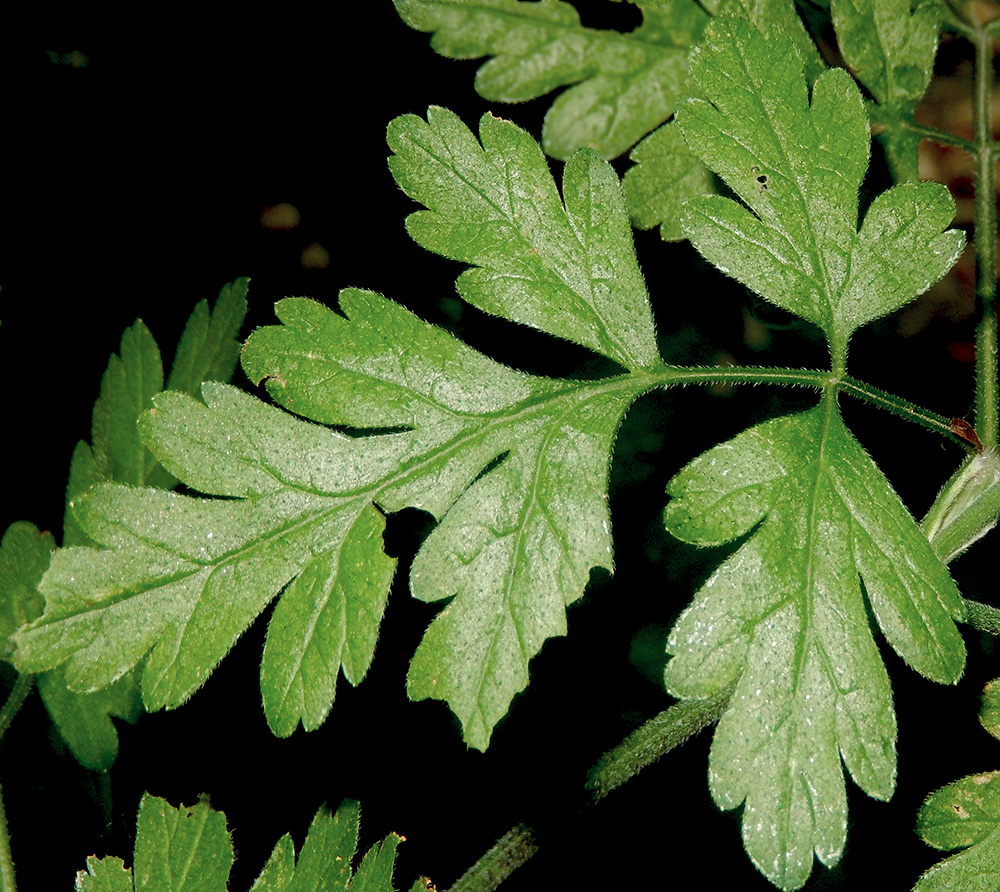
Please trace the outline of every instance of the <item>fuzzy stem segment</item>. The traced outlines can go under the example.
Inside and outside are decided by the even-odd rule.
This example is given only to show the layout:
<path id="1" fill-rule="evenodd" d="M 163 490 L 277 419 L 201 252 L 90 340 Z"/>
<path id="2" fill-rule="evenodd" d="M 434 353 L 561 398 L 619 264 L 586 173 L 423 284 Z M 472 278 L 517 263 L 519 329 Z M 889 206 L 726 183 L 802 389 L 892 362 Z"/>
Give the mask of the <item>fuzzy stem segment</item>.
<path id="1" fill-rule="evenodd" d="M 977 282 L 976 291 L 980 312 L 976 336 L 976 426 L 978 435 L 986 448 L 997 446 L 1000 435 L 1000 417 L 997 412 L 1000 401 L 997 360 L 996 263 L 996 165 L 992 135 L 991 104 L 993 81 L 993 60 L 992 35 L 987 27 L 975 28 L 973 39 L 976 56 L 976 76 L 974 109 L 975 157 L 975 246 L 977 266 Z"/>
<path id="2" fill-rule="evenodd" d="M 593 791 L 594 800 L 600 799 L 675 748 L 720 719 L 732 695 L 733 685 L 704 700 L 681 700 L 641 726 L 613 749 L 604 755 L 588 773 L 586 787 Z"/>

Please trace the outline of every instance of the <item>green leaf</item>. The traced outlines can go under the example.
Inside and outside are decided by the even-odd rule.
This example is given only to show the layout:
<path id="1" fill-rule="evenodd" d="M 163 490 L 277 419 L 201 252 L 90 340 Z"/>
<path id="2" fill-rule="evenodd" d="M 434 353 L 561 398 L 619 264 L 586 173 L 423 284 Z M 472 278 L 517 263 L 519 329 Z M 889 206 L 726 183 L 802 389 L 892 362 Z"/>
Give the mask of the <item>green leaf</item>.
<path id="1" fill-rule="evenodd" d="M 985 729 L 996 738 L 1000 739 L 1000 678 L 989 681 L 984 689 L 980 714 L 980 721 Z"/>
<path id="2" fill-rule="evenodd" d="M 411 114 L 395 119 L 389 126 L 390 168 L 402 190 L 428 208 L 407 217 L 407 230 L 426 249 L 477 266 L 458 277 L 457 288 L 464 299 L 481 309 L 582 344 L 630 368 L 649 367 L 659 363 L 648 299 L 636 259 L 618 181 L 611 167 L 590 151 L 578 153 L 565 165 L 562 201 L 537 143 L 523 129 L 487 114 L 480 120 L 480 144 L 462 122 L 450 111 L 431 107 L 426 122 Z"/>
<path id="3" fill-rule="evenodd" d="M 626 172 L 623 182 L 626 203 L 636 228 L 647 229 L 659 224 L 661 237 L 666 241 L 675 241 L 685 238 L 681 228 L 682 206 L 688 199 L 715 191 L 712 175 L 685 144 L 675 124 L 671 122 L 664 125 L 638 144 L 628 157 L 636 164 Z"/>
<path id="4" fill-rule="evenodd" d="M 319 554 L 290 585 L 276 607 L 271 620 L 261 666 L 261 689 L 267 716 L 274 732 L 281 737 L 292 734 L 300 720 L 307 731 L 316 729 L 323 723 L 334 700 L 337 676 L 342 665 L 346 679 L 355 686 L 364 678 L 373 656 L 377 635 L 396 561 L 385 557 L 381 545 L 385 518 L 370 506 L 360 513 L 338 549 Z"/>
<path id="5" fill-rule="evenodd" d="M 919 178 L 917 156 L 920 136 L 903 130 L 904 123 L 912 120 L 917 105 L 922 98 L 932 77 L 942 14 L 940 0 L 926 0 L 917 4 L 911 13 L 911 0 L 835 0 L 831 6 L 838 47 L 851 70 L 872 95 L 879 108 L 879 120 L 888 127 L 884 136 L 889 161 L 897 180 L 916 182 Z"/>
<path id="6" fill-rule="evenodd" d="M 1000 887 L 1000 770 L 966 777 L 939 790 L 930 796 L 920 809 L 917 821 L 917 831 L 927 844 L 942 850 L 965 849 L 930 868 L 920 879 L 914 888 L 914 892 L 986 892 Z"/>
<path id="7" fill-rule="evenodd" d="M 165 800 L 147 794 L 143 796 L 138 813 L 134 859 L 134 876 L 136 888 L 151 892 L 226 892 L 228 876 L 233 863 L 233 849 L 224 814 L 211 809 L 205 800 L 191 807 L 172 808 Z"/>
<path id="8" fill-rule="evenodd" d="M 807 79 L 811 84 L 827 67 L 821 55 L 799 16 L 795 0 L 723 0 L 718 4 L 717 15 L 733 15 L 747 19 L 762 33 L 781 32 L 791 40 L 804 67 Z"/>
<path id="9" fill-rule="evenodd" d="M 134 875 L 119 857 L 87 858 L 87 870 L 77 873 L 76 888 L 79 892 L 224 892 L 233 862 L 233 851 L 224 813 L 213 810 L 206 802 L 178 809 L 146 793 L 140 805 L 136 834 Z M 293 842 L 288 834 L 281 838 L 249 892 L 335 892 L 340 889 L 355 892 L 392 892 L 392 872 L 395 850 L 401 838 L 393 834 L 371 848 L 352 877 L 351 867 L 358 843 L 359 815 L 358 803 L 346 800 L 334 814 L 322 806 L 313 819 L 297 860 Z"/>
<path id="10" fill-rule="evenodd" d="M 43 599 L 37 588 L 55 549 L 55 540 L 51 533 L 41 531 L 33 524 L 20 520 L 10 525 L 4 533 L 0 546 L 0 659 L 11 662 L 14 651 L 14 645 L 10 637 L 15 632 L 40 616 L 44 605 Z"/>
<path id="11" fill-rule="evenodd" d="M 475 88 L 485 99 L 516 103 L 541 96 L 559 87 L 573 85 L 555 100 L 544 121 L 542 143 L 546 153 L 565 160 L 580 148 L 589 147 L 608 158 L 619 155 L 670 117 L 686 81 L 686 55 L 709 19 L 695 0 L 681 0 L 643 10 L 643 24 L 631 33 L 582 28 L 578 13 L 570 4 L 556 0 L 525 2 L 518 0 L 394 0 L 397 11 L 410 28 L 434 33 L 431 44 L 438 53 L 453 58 L 495 57 L 478 69 Z"/>
<path id="12" fill-rule="evenodd" d="M 241 346 L 239 332 L 247 312 L 247 293 L 250 279 L 243 277 L 223 287 L 213 309 L 209 310 L 208 301 L 202 300 L 197 304 L 184 329 L 177 348 L 166 389 L 184 392 L 198 397 L 203 381 L 229 382 L 235 370 Z"/>
<path id="13" fill-rule="evenodd" d="M 131 869 L 126 868 L 122 859 L 111 856 L 104 857 L 88 856 L 86 861 L 87 865 L 86 872 L 78 871 L 76 878 L 75 887 L 76 892 L 134 892 Z"/>
<path id="14" fill-rule="evenodd" d="M 134 725 L 143 711 L 138 680 L 132 672 L 104 689 L 90 693 L 78 693 L 68 688 L 63 666 L 40 674 L 37 678 L 38 689 L 49 715 L 78 762 L 93 770 L 107 770 L 112 766 L 118 754 L 118 735 L 110 717 L 116 716 Z"/>
<path id="15" fill-rule="evenodd" d="M 286 835 L 279 842 L 250 892 L 335 892 L 342 889 L 357 892 L 392 892 L 392 874 L 396 848 L 401 840 L 395 833 L 372 846 L 352 876 L 351 865 L 356 853 L 359 825 L 359 808 L 356 802 L 345 800 L 334 814 L 322 807 L 314 818 L 296 864 L 291 837 Z"/>
<path id="16" fill-rule="evenodd" d="M 99 483 L 110 482 L 172 486 L 176 482 L 141 441 L 137 426 L 140 414 L 151 406 L 153 397 L 163 390 L 163 374 L 159 348 L 149 331 L 140 320 L 123 334 L 120 355 L 111 356 L 92 417 L 92 445 L 79 441 L 73 453 L 67 490 L 63 546 L 95 545 L 81 527 L 75 507 L 81 497 Z M 141 711 L 138 673 L 130 673 L 105 690 L 83 693 L 69 689 L 62 668 L 39 676 L 38 688 L 49 714 L 78 761 L 92 769 L 108 769 L 117 757 L 118 738 L 110 717 L 114 715 L 134 723 Z M 247 278 L 223 287 L 212 312 L 204 299 L 196 306 L 183 331 L 170 374 L 169 387 L 198 395 L 202 380 L 231 378 L 239 352 L 238 332 L 246 313 Z"/>
<path id="17" fill-rule="evenodd" d="M 707 29 L 705 43 L 692 52 L 690 71 L 707 100 L 688 100 L 677 117 L 687 144 L 732 188 L 744 204 L 717 195 L 693 199 L 686 204 L 683 229 L 697 249 L 714 264 L 772 302 L 820 326 L 829 339 L 835 367 L 844 365 L 849 337 L 861 325 L 902 306 L 924 291 L 953 265 L 964 245 L 964 236 L 954 229 L 941 233 L 953 215 L 954 203 L 944 186 L 928 183 L 900 185 L 875 198 L 858 231 L 858 190 L 867 167 L 869 147 L 868 127 L 860 94 L 851 77 L 841 70 L 826 71 L 816 82 L 810 99 L 799 58 L 787 37 L 777 31 L 763 35 L 745 20 L 721 16 Z"/>
<path id="18" fill-rule="evenodd" d="M 888 799 L 894 788 L 896 727 L 888 678 L 869 629 L 866 604 L 892 647 L 918 672 L 939 682 L 956 683 L 964 666 L 964 645 L 953 621 L 962 616 L 962 601 L 949 575 L 881 473 L 844 426 L 830 392 L 814 410 L 757 425 L 694 460 L 669 483 L 665 525 L 675 536 L 698 545 L 720 545 L 746 536 L 738 548 L 710 577 L 670 633 L 665 683 L 674 696 L 704 698 L 739 679 L 712 743 L 709 777 L 713 798 L 721 808 L 732 809 L 744 802 L 743 837 L 749 855 L 760 870 L 781 889 L 798 889 L 810 875 L 814 853 L 827 866 L 838 862 L 846 839 L 846 797 L 841 758 L 856 782 L 874 798 Z"/>
<path id="19" fill-rule="evenodd" d="M 163 369 L 159 350 L 153 337 L 142 321 L 138 321 L 122 335 L 120 355 L 112 355 L 101 382 L 100 396 L 94 407 L 92 425 L 92 449 L 96 455 L 107 456 L 112 480 L 143 486 L 157 466 L 156 460 L 140 441 L 136 423 L 140 414 L 151 406 L 153 396 L 163 390 Z"/>

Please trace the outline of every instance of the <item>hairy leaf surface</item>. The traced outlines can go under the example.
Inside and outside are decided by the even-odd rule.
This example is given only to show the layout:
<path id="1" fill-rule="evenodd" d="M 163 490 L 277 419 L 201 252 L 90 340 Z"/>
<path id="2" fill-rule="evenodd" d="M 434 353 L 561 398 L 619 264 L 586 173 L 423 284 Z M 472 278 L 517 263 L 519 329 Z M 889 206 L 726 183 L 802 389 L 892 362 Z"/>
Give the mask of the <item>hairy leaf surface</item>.
<path id="1" fill-rule="evenodd" d="M 68 683 L 81 690 L 102 688 L 144 660 L 143 697 L 148 708 L 177 706 L 196 690 L 238 637 L 283 588 L 269 628 L 260 680 L 269 724 L 281 736 L 322 723 L 332 704 L 338 671 L 357 684 L 369 666 L 394 564 L 381 551 L 382 513 L 420 507 L 441 520 L 414 560 L 410 588 L 423 601 L 452 600 L 432 623 L 410 666 L 409 696 L 443 698 L 461 718 L 467 742 L 482 749 L 516 693 L 526 686 L 528 662 L 549 636 L 565 634 L 565 606 L 581 596 L 594 566 L 612 568 L 606 483 L 614 434 L 627 405 L 654 380 L 643 369 L 658 363 L 649 306 L 630 242 L 620 190 L 606 163 L 587 151 L 567 165 L 564 208 L 538 149 L 511 125 L 488 118 L 483 123 L 485 150 L 450 113 L 439 111 L 425 124 L 407 118 L 393 126 L 397 176 L 432 207 L 417 227 L 437 249 L 481 264 L 476 287 L 494 291 L 494 311 L 517 319 L 526 292 L 536 296 L 538 326 L 601 351 L 634 370 L 628 376 L 583 382 L 538 378 L 506 368 L 377 294 L 344 291 L 339 314 L 305 299 L 282 300 L 276 309 L 283 324 L 255 331 L 243 353 L 244 368 L 284 408 L 313 421 L 375 432 L 350 437 L 300 419 L 226 386 L 206 384 L 200 402 L 183 394 L 160 394 L 140 425 L 144 440 L 169 472 L 210 499 L 146 489 L 102 485 L 82 500 L 77 514 L 88 536 L 102 547 L 61 550 L 45 580 L 46 614 L 19 638 L 21 666 L 45 669 L 65 662 Z M 497 140 L 511 155 L 498 178 L 486 155 Z M 419 146 L 444 139 L 451 151 L 429 165 Z M 555 218 L 532 229 L 527 216 L 537 203 Z M 525 239 L 509 238 L 513 219 L 529 229 Z"/>
<path id="2" fill-rule="evenodd" d="M 844 362 L 850 335 L 860 326 L 908 303 L 948 271 L 962 250 L 965 238 L 957 230 L 942 231 L 954 214 L 954 203 L 943 185 L 928 183 L 900 185 L 875 198 L 858 231 L 858 190 L 867 168 L 869 152 L 868 125 L 859 91 L 847 72 L 831 70 L 818 77 L 810 98 L 800 61 L 788 38 L 779 31 L 762 34 L 745 20 L 721 16 L 707 29 L 705 42 L 692 52 L 690 72 L 707 99 L 689 100 L 677 114 L 687 144 L 735 191 L 743 203 L 717 195 L 693 199 L 685 206 L 684 231 L 706 258 L 768 300 L 818 325 L 827 335 L 835 362 Z"/>
<path id="3" fill-rule="evenodd" d="M 896 726 L 887 676 L 868 627 L 866 600 L 887 639 L 910 665 L 935 681 L 956 682 L 964 667 L 964 645 L 953 621 L 962 615 L 961 599 L 947 572 L 881 473 L 844 426 L 830 396 L 812 411 L 759 424 L 696 459 L 670 482 L 665 524 L 675 536 L 698 545 L 719 545 L 748 534 L 748 538 L 712 575 L 672 630 L 667 646 L 673 656 L 666 669 L 666 685 L 678 697 L 704 697 L 739 679 L 733 698 L 715 734 L 710 761 L 710 783 L 715 801 L 725 809 L 744 803 L 743 834 L 748 853 L 760 869 L 782 889 L 799 888 L 809 876 L 814 852 L 827 865 L 839 860 L 846 834 L 846 802 L 841 757 L 857 783 L 871 795 L 887 800 L 894 787 Z"/>
<path id="4" fill-rule="evenodd" d="M 886 144 L 887 156 L 897 180 L 916 182 L 919 178 L 917 151 L 921 137 L 900 127 L 906 121 L 911 119 L 932 78 L 942 12 L 941 4 L 935 0 L 918 3 L 911 12 L 911 0 L 835 0 L 831 6 L 838 47 L 856 77 L 864 84 L 880 107 L 880 117 L 888 126 L 883 138 Z"/>
<path id="5" fill-rule="evenodd" d="M 589 347 L 629 368 L 654 366 L 659 361 L 649 304 L 636 260 L 618 181 L 612 169 L 591 151 L 579 152 L 565 166 L 562 201 L 537 143 L 521 128 L 488 114 L 480 120 L 479 142 L 454 113 L 432 106 L 426 121 L 409 114 L 391 122 L 387 141 L 395 154 L 388 163 L 399 186 L 428 209 L 408 216 L 407 229 L 416 242 L 438 254 L 476 265 L 457 279 L 459 294 L 476 307 Z"/>
<path id="6" fill-rule="evenodd" d="M 535 98 L 562 86 L 573 85 L 555 100 L 544 122 L 542 144 L 547 154 L 564 160 L 581 148 L 589 146 L 608 159 L 620 154 L 671 116 L 686 79 L 686 56 L 691 45 L 696 42 L 709 17 L 694 0 L 681 0 L 643 10 L 644 22 L 631 33 L 582 28 L 576 8 L 560 0 L 542 0 L 536 3 L 517 0 L 394 0 L 398 13 L 411 28 L 435 33 L 431 44 L 438 53 L 454 58 L 495 57 L 478 69 L 475 88 L 486 99 L 513 103 Z"/>
<path id="7" fill-rule="evenodd" d="M 929 845 L 942 850 L 965 849 L 931 867 L 920 879 L 914 888 L 914 892 L 991 892 L 1000 886 L 1000 770 L 966 777 L 937 791 L 929 797 L 919 811 L 916 830 Z"/>

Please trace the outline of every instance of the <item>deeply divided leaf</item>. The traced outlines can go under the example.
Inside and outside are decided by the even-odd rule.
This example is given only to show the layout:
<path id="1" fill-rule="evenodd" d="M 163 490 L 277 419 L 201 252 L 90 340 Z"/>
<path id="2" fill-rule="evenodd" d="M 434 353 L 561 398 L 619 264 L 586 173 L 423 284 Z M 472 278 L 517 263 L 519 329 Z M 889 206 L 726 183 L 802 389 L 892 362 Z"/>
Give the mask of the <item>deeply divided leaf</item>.
<path id="1" fill-rule="evenodd" d="M 629 368 L 655 365 L 658 357 L 649 305 L 636 260 L 618 181 L 612 169 L 592 152 L 579 152 L 565 166 L 562 200 L 537 144 L 524 130 L 488 114 L 480 120 L 479 142 L 453 112 L 431 107 L 426 122 L 413 115 L 399 117 L 389 126 L 390 168 L 403 191 L 428 208 L 407 218 L 407 230 L 418 243 L 435 252 L 476 266 L 458 277 L 458 293 L 476 307 L 589 347 Z"/>
<path id="2" fill-rule="evenodd" d="M 432 45 L 437 52 L 453 58 L 494 57 L 477 72 L 476 89 L 486 99 L 515 103 L 537 97 L 563 86 L 572 85 L 555 100 L 544 122 L 542 144 L 548 154 L 565 160 L 582 147 L 591 147 L 604 157 L 616 157 L 671 116 L 686 79 L 686 56 L 691 45 L 696 42 L 709 17 L 695 0 L 680 0 L 643 9 L 643 23 L 631 33 L 583 28 L 575 8 L 562 0 L 393 0 L 397 10 L 408 26 L 433 33 Z"/>
<path id="3" fill-rule="evenodd" d="M 495 725 L 528 680 L 528 662 L 549 636 L 565 634 L 565 606 L 581 596 L 594 567 L 612 568 L 606 482 L 614 434 L 628 404 L 655 380 L 642 369 L 657 363 L 651 314 L 630 242 L 619 186 L 605 163 L 589 152 L 575 158 L 566 176 L 564 209 L 538 148 L 511 125 L 487 118 L 483 148 L 450 113 L 434 112 L 430 125 L 407 118 L 392 129 L 400 155 L 396 174 L 432 208 L 416 228 L 440 249 L 481 264 L 465 293 L 490 290 L 493 311 L 514 319 L 532 296 L 538 326 L 601 351 L 634 370 L 629 375 L 593 381 L 562 381 L 531 376 L 506 368 L 377 294 L 350 290 L 341 294 L 340 314 L 305 299 L 287 299 L 276 306 L 282 324 L 255 331 L 243 353 L 244 368 L 289 414 L 221 384 L 205 384 L 201 401 L 179 393 L 162 393 L 139 424 L 144 441 L 169 472 L 206 497 L 104 484 L 79 501 L 78 516 L 87 536 L 101 547 L 62 549 L 43 583 L 47 613 L 19 637 L 19 665 L 37 670 L 65 663 L 68 683 L 79 690 L 100 689 L 141 663 L 143 699 L 148 708 L 178 706 L 197 689 L 239 636 L 278 593 L 260 673 L 265 708 L 272 730 L 282 735 L 321 724 L 332 705 L 338 671 L 357 684 L 370 664 L 394 564 L 382 551 L 383 513 L 415 506 L 441 520 L 414 560 L 411 591 L 425 601 L 451 601 L 431 625 L 410 666 L 409 694 L 448 700 L 473 747 L 485 748 Z M 422 146 L 451 147 L 430 164 Z M 511 157 L 496 168 L 494 141 Z M 361 429 L 349 437 L 321 424 Z"/>
<path id="4" fill-rule="evenodd" d="M 666 685 L 678 697 L 704 697 L 739 679 L 736 690 L 716 732 L 711 753 L 709 782 L 719 807 L 734 808 L 744 802 L 743 833 L 746 849 L 759 869 L 783 890 L 799 888 L 809 876 L 814 854 L 828 866 L 840 859 L 846 835 L 846 799 L 841 759 L 857 783 L 873 797 L 888 799 L 894 787 L 896 727 L 888 678 L 869 629 L 866 604 L 891 645 L 914 669 L 940 682 L 957 682 L 964 665 L 964 645 L 953 621 L 962 615 L 961 598 L 946 570 L 879 470 L 843 425 L 831 395 L 811 411 L 762 423 L 702 455 L 670 481 L 666 525 L 675 536 L 698 545 L 720 545 L 745 536 L 743 543 L 711 576 L 672 630 L 667 647 L 673 655 L 666 669 Z"/>
<path id="5" fill-rule="evenodd" d="M 707 99 L 689 100 L 677 115 L 687 144 L 737 193 L 742 202 L 716 195 L 688 201 L 683 224 L 685 233 L 705 257 L 768 300 L 818 325 L 827 334 L 835 364 L 844 363 L 849 336 L 861 325 L 902 306 L 924 291 L 953 265 L 965 242 L 957 230 L 942 231 L 954 213 L 954 204 L 945 187 L 930 183 L 896 186 L 875 199 L 858 231 L 858 191 L 867 167 L 869 148 L 868 125 L 859 91 L 847 72 L 831 69 L 818 78 L 810 95 L 797 52 L 781 31 L 762 34 L 746 20 L 721 16 L 707 29 L 705 42 L 691 53 L 691 74 Z"/>

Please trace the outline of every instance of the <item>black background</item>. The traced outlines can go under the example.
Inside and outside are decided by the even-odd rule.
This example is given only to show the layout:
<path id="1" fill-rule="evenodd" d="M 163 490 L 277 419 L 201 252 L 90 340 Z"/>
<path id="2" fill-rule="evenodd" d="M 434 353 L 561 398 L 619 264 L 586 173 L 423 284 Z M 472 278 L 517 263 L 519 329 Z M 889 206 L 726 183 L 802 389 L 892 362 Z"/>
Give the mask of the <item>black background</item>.
<path id="1" fill-rule="evenodd" d="M 0 361 L 3 371 L 3 525 L 24 518 L 60 535 L 64 484 L 74 443 L 89 436 L 90 413 L 104 368 L 125 327 L 141 316 L 161 345 L 166 363 L 192 306 L 238 276 L 251 275 L 249 330 L 273 321 L 272 304 L 285 295 L 308 295 L 332 304 L 340 287 L 361 285 L 392 297 L 514 366 L 550 374 L 579 374 L 587 354 L 463 308 L 453 297 L 458 265 L 427 254 L 407 238 L 402 221 L 416 207 L 394 186 L 385 164 L 384 128 L 391 117 L 445 104 L 471 124 L 489 108 L 538 135 L 548 98 L 511 108 L 479 99 L 472 86 L 477 63 L 442 59 L 381 0 L 324 25 L 289 8 L 236 32 L 169 34 L 150 23 L 121 41 L 93 40 L 88 29 L 19 47 L 5 54 L 4 231 L 0 269 Z M 705 782 L 708 736 L 702 735 L 599 805 L 578 812 L 585 769 L 629 731 L 670 704 L 658 681 L 666 630 L 708 569 L 705 557 L 668 540 L 658 525 L 664 482 L 691 457 L 756 420 L 810 404 L 809 395 L 756 387 L 721 393 L 699 388 L 640 400 L 625 422 L 611 475 L 618 571 L 612 580 L 598 573 L 584 598 L 569 610 L 569 637 L 549 642 L 531 665 L 532 683 L 497 729 L 487 754 L 466 749 L 457 722 L 441 702 L 408 703 L 403 690 L 407 661 L 437 608 L 412 601 L 405 588 L 407 564 L 431 521 L 413 511 L 390 519 L 387 548 L 401 560 L 371 674 L 356 691 L 342 680 L 331 716 L 319 731 L 276 741 L 266 729 L 256 677 L 269 611 L 246 634 L 189 705 L 119 726 L 122 754 L 106 780 L 79 768 L 54 734 L 38 698 L 31 698 L 2 743 L 0 773 L 22 889 L 68 889 L 88 854 L 117 854 L 131 864 L 135 812 L 143 789 L 180 804 L 205 793 L 227 815 L 238 855 L 230 888 L 247 890 L 282 832 L 301 840 L 316 807 L 350 797 L 362 800 L 362 849 L 394 830 L 408 839 L 398 850 L 397 888 L 426 873 L 444 889 L 513 823 L 537 823 L 546 845 L 504 888 L 623 888 L 695 877 L 705 888 L 770 888 L 741 851 L 738 814 L 717 812 Z M 896 694 L 901 744 L 899 791 L 890 805 L 876 803 L 850 787 L 851 829 L 843 865 L 832 872 L 817 867 L 808 887 L 904 889 L 937 857 L 912 834 L 913 815 L 927 792 L 964 774 L 1000 767 L 1000 748 L 976 723 L 979 690 L 997 671 L 992 643 L 969 632 L 970 666 L 957 691 L 924 682 L 884 647 Z M 664 245 L 654 231 L 636 236 L 666 356 L 673 361 L 821 365 L 826 357 L 816 334 L 778 317 L 699 262 L 686 246 Z M 931 319 L 919 335 L 900 340 L 892 318 L 860 333 L 852 350 L 852 372 L 951 416 L 969 413 L 971 368 L 947 348 L 968 338 L 968 324 Z M 924 510 L 961 453 L 921 430 L 847 403 L 846 417 L 917 514 Z M 955 564 L 966 594 L 996 601 L 988 543 Z M 291 201 L 303 214 L 297 230 L 271 233 L 257 223 L 263 207 Z M 635 24 L 634 9 L 596 2 L 582 5 L 588 25 Z M 300 251 L 314 241 L 330 251 L 328 269 L 302 269 Z M 765 322 L 767 349 L 751 348 L 745 337 L 748 316 Z M 52 63 L 46 53 L 85 52 L 87 68 Z M 110 789 L 110 816 L 99 804 Z"/>

